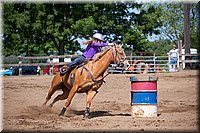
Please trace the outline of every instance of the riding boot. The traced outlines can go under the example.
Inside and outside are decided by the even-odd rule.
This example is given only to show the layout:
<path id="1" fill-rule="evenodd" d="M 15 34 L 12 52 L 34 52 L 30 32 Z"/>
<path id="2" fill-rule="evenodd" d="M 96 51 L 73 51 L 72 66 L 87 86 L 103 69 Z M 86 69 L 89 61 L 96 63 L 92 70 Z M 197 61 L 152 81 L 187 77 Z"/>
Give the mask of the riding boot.
<path id="1" fill-rule="evenodd" d="M 70 67 L 64 66 L 59 69 L 61 77 L 62 76 L 66 73 L 66 72 L 70 70 Z"/>

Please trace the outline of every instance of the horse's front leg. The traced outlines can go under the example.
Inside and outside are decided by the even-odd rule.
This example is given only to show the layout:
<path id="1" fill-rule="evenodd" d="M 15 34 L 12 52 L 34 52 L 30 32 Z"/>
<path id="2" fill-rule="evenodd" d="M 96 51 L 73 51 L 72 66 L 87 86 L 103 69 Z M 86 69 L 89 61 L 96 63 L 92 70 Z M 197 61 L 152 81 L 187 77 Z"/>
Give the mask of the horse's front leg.
<path id="1" fill-rule="evenodd" d="M 86 101 L 86 109 L 84 113 L 84 118 L 89 118 L 90 119 L 91 118 L 90 111 L 91 102 L 93 98 L 94 98 L 97 93 L 97 91 L 90 91 L 85 94 L 87 94 Z"/>
<path id="2" fill-rule="evenodd" d="M 75 94 L 78 88 L 78 85 L 75 85 L 75 83 L 70 91 L 65 103 L 65 104 L 59 115 L 60 116 L 64 116 L 64 114 L 66 110 L 66 108 L 70 105 L 71 101 Z"/>

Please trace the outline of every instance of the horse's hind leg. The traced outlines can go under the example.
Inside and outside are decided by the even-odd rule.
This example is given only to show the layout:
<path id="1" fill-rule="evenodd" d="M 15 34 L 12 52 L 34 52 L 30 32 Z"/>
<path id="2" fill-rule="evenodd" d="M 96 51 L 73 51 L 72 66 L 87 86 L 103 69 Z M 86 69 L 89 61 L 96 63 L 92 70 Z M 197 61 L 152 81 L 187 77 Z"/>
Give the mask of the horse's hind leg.
<path id="1" fill-rule="evenodd" d="M 62 83 L 60 79 L 60 75 L 58 74 L 56 74 L 53 79 L 51 83 L 51 87 L 49 89 L 47 97 L 46 95 L 46 100 L 43 104 L 43 106 L 47 104 L 47 103 L 51 98 L 51 97 L 54 93 L 56 90 L 60 89 L 60 87 L 59 87 L 61 84 Z"/>
<path id="2" fill-rule="evenodd" d="M 50 87 L 50 88 L 46 97 L 46 100 L 43 104 L 44 107 L 47 103 L 51 98 L 51 97 L 57 89 L 55 88 L 57 87 Z"/>
<path id="3" fill-rule="evenodd" d="M 69 93 L 69 92 L 68 88 L 64 87 L 62 89 L 63 93 L 57 96 L 49 106 L 52 107 L 57 101 L 66 99 L 68 97 Z"/>

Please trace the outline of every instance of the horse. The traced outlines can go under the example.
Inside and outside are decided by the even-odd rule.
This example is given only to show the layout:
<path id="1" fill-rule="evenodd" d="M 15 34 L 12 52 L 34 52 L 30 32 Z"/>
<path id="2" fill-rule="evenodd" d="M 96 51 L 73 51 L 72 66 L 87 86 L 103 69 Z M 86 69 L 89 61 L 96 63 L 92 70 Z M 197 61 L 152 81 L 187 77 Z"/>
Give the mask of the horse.
<path id="1" fill-rule="evenodd" d="M 98 91 L 96 91 L 100 88 L 104 81 L 104 79 L 108 74 L 104 76 L 104 74 L 111 63 L 119 64 L 125 61 L 126 60 L 126 56 L 124 51 L 123 50 L 121 45 L 115 44 L 104 52 L 95 60 L 90 61 L 86 64 L 74 69 L 63 76 L 60 76 L 60 73 L 56 73 L 51 83 L 46 100 L 43 104 L 44 105 L 48 104 L 47 103 L 51 98 L 55 91 L 60 89 L 64 92 L 63 93 L 57 96 L 49 106 L 52 107 L 54 103 L 60 100 L 65 100 L 66 98 L 66 101 L 59 115 L 60 116 L 64 116 L 66 109 L 70 104 L 76 92 L 77 93 L 86 93 L 86 108 L 84 113 L 84 117 L 89 119 L 91 118 L 90 113 L 90 109 L 91 103 Z"/>

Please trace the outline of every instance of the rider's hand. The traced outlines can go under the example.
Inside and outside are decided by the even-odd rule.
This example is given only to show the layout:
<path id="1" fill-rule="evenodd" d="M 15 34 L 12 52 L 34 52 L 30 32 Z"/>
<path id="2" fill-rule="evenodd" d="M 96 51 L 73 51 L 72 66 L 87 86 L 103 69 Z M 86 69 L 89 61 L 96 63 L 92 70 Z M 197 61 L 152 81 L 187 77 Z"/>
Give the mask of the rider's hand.
<path id="1" fill-rule="evenodd" d="M 109 46 L 113 46 L 115 44 L 113 43 L 108 43 Z"/>

